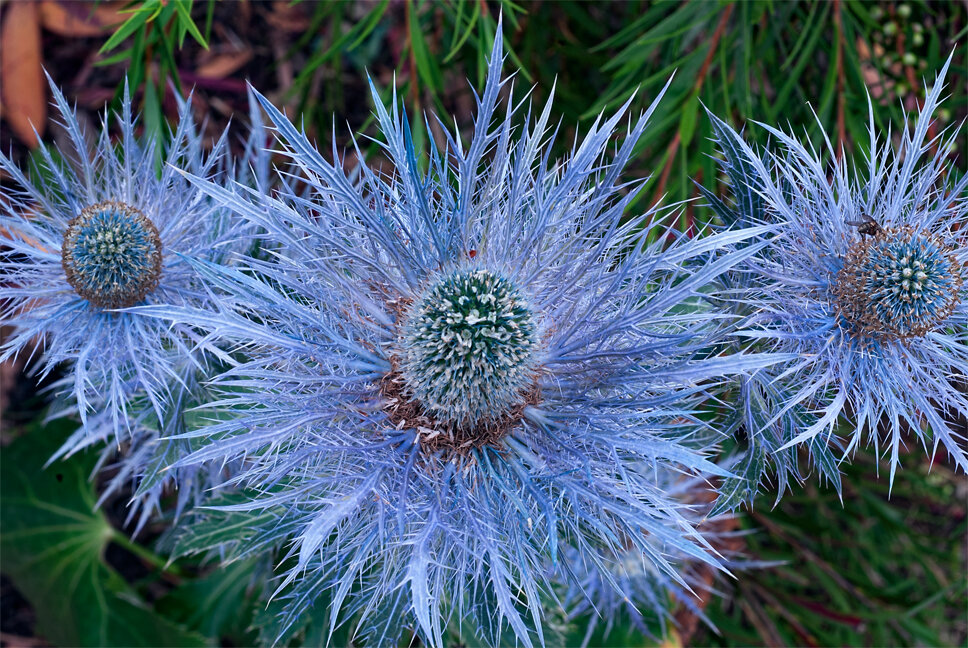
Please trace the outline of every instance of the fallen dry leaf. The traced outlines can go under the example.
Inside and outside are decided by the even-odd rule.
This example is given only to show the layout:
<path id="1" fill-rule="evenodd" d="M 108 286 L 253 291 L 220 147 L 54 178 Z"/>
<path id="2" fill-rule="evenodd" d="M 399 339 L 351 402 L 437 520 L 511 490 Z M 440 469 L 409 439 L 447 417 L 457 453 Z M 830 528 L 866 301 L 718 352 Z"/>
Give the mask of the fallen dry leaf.
<path id="1" fill-rule="evenodd" d="M 222 79 L 229 76 L 247 63 L 253 58 L 253 54 L 251 50 L 245 50 L 229 53 L 216 55 L 206 62 L 197 68 L 196 73 L 199 77 L 214 79 Z"/>
<path id="2" fill-rule="evenodd" d="M 271 11 L 267 13 L 266 20 L 274 27 L 281 30 L 293 33 L 299 33 L 304 32 L 310 27 L 310 21 L 308 17 L 301 6 L 296 6 L 285 0 L 276 0 L 272 5 Z"/>
<path id="3" fill-rule="evenodd" d="M 7 5 L 0 36 L 0 93 L 2 97 L 3 117 L 18 138 L 32 148 L 39 144 L 37 134 L 42 135 L 46 126 L 47 105 L 46 90 L 42 64 L 41 37 L 38 5 L 32 2 L 14 2 Z"/>
<path id="4" fill-rule="evenodd" d="M 124 3 L 113 2 L 96 5 L 68 0 L 43 0 L 40 4 L 40 17 L 43 28 L 59 35 L 70 37 L 87 37 L 102 36 L 123 21 L 125 16 L 117 12 L 124 7 Z"/>

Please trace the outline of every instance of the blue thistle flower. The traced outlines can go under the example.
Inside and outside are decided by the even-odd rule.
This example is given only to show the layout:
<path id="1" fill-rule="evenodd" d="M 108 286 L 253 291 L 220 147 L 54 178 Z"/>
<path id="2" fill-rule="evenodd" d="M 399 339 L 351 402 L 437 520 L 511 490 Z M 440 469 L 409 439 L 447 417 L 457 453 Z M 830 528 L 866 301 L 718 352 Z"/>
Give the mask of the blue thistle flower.
<path id="1" fill-rule="evenodd" d="M 70 397 L 59 402 L 57 414 L 77 412 L 85 426 L 63 446 L 57 456 L 103 441 L 122 441 L 159 435 L 159 422 L 171 417 L 176 394 L 184 383 L 185 363 L 202 372 L 208 360 L 192 350 L 194 333 L 189 325 L 169 325 L 138 314 L 117 310 L 137 304 L 204 305 L 210 296 L 189 265 L 178 256 L 188 254 L 215 261 L 240 242 L 248 245 L 244 224 L 232 225 L 228 213 L 192 186 L 174 169 L 175 165 L 206 177 L 234 177 L 253 185 L 263 178 L 269 164 L 263 151 L 265 130 L 254 123 L 244 162 L 237 172 L 226 156 L 225 134 L 206 156 L 203 138 L 195 129 L 188 101 L 181 101 L 179 119 L 163 157 L 165 164 L 159 171 L 155 164 L 157 142 L 137 138 L 127 90 L 116 123 L 120 136 L 116 144 L 109 135 L 109 116 L 105 113 L 100 134 L 90 143 L 66 100 L 51 80 L 52 93 L 72 149 L 55 151 L 42 144 L 37 151 L 36 172 L 29 177 L 8 158 L 0 154 L 0 166 L 17 185 L 4 193 L 0 224 L 0 245 L 7 249 L 0 263 L 0 323 L 13 329 L 0 348 L 0 362 L 22 354 L 34 338 L 43 338 L 43 355 L 34 369 L 43 375 L 60 363 L 66 363 L 66 375 L 53 389 Z M 257 149 L 253 141 L 264 138 Z"/>
<path id="2" fill-rule="evenodd" d="M 544 605 L 567 580 L 573 554 L 615 589 L 616 556 L 633 555 L 687 590 L 677 565 L 679 557 L 719 564 L 683 507 L 654 477 L 657 468 L 686 473 L 726 474 L 705 456 L 717 437 L 703 420 L 724 378 L 786 359 L 784 355 L 717 355 L 716 346 L 728 333 L 728 318 L 710 312 L 696 296 L 716 278 L 762 249 L 762 242 L 737 252 L 732 244 L 764 233 L 762 228 L 675 242 L 666 248 L 648 243 L 655 210 L 633 220 L 623 218 L 641 186 L 619 179 L 655 105 L 633 123 L 610 159 L 605 154 L 629 106 L 597 123 L 564 161 L 550 162 L 549 105 L 512 135 L 517 108 L 495 121 L 501 90 L 502 35 L 498 31 L 471 141 L 449 132 L 442 149 L 430 143 L 423 168 L 395 96 L 387 109 L 373 88 L 376 112 L 394 172 L 383 174 L 362 163 L 350 174 L 335 151 L 331 163 L 269 101 L 259 97 L 307 191 L 275 197 L 193 178 L 191 182 L 259 229 L 274 254 L 268 259 L 241 257 L 232 268 L 197 258 L 191 261 L 218 296 L 214 309 L 141 305 L 132 311 L 197 326 L 209 332 L 201 344 L 231 344 L 246 357 L 215 381 L 217 422 L 179 436 L 207 444 L 176 463 L 240 461 L 245 467 L 230 482 L 257 494 L 252 500 L 220 507 L 223 513 L 249 512 L 253 520 L 245 539 L 223 539 L 246 555 L 287 547 L 279 596 L 286 601 L 281 628 L 291 627 L 322 599 L 335 624 L 356 615 L 359 633 L 377 644 L 389 643 L 410 626 L 430 645 L 442 646 L 446 622 L 465 623 L 489 643 L 497 643 L 506 627 L 525 646 L 543 642 Z"/>
<path id="3" fill-rule="evenodd" d="M 945 156 L 957 129 L 929 138 L 930 119 L 940 100 L 950 58 L 927 95 L 914 127 L 901 133 L 895 149 L 890 132 L 880 141 L 870 114 L 870 143 L 859 173 L 839 157 L 824 133 L 831 162 L 826 164 L 821 153 L 771 126 L 762 125 L 775 137 L 781 151 L 760 155 L 723 124 L 732 146 L 741 149 L 751 171 L 746 180 L 762 200 L 762 217 L 778 224 L 773 244 L 749 266 L 751 281 L 762 294 L 757 315 L 751 319 L 747 336 L 783 351 L 800 353 L 802 358 L 772 377 L 786 395 L 776 404 L 773 422 L 795 413 L 801 425 L 784 427 L 783 449 L 802 443 L 834 443 L 846 457 L 866 434 L 877 448 L 883 443 L 890 454 L 890 478 L 893 483 L 905 433 L 914 435 L 932 455 L 941 445 L 961 469 L 968 469 L 964 424 L 957 421 L 968 409 L 963 384 L 968 373 L 968 295 L 964 286 L 968 268 L 968 178 L 956 179 Z M 843 445 L 833 431 L 842 419 L 853 428 Z"/>
<path id="4" fill-rule="evenodd" d="M 803 482 L 807 473 L 802 470 L 799 449 L 785 444 L 810 424 L 811 415 L 800 406 L 783 409 L 795 397 L 796 383 L 776 379 L 775 366 L 738 377 L 728 399 L 733 405 L 722 422 L 732 442 L 724 446 L 722 459 L 734 474 L 720 483 L 716 503 L 711 512 L 712 516 L 734 509 L 744 503 L 751 508 L 762 484 L 770 477 L 774 478 L 777 503 L 791 484 Z M 706 111 L 713 127 L 714 139 L 722 156 L 718 163 L 725 177 L 726 190 L 723 198 L 700 184 L 696 186 L 725 227 L 756 227 L 770 222 L 759 188 L 758 175 L 742 145 L 742 139 L 724 122 L 711 112 Z M 753 329 L 762 316 L 763 305 L 754 297 L 764 291 L 763 284 L 770 285 L 770 280 L 749 267 L 739 267 L 717 278 L 719 290 L 707 297 L 714 308 L 737 316 L 736 330 Z M 807 452 L 802 453 L 823 478 L 840 493 L 841 487 L 839 460 L 843 447 L 837 440 L 815 437 L 806 444 Z M 740 335 L 735 338 L 727 353 L 740 353 L 759 345 Z M 741 247 L 753 241 L 737 243 Z M 770 254 L 768 246 L 762 254 Z"/>

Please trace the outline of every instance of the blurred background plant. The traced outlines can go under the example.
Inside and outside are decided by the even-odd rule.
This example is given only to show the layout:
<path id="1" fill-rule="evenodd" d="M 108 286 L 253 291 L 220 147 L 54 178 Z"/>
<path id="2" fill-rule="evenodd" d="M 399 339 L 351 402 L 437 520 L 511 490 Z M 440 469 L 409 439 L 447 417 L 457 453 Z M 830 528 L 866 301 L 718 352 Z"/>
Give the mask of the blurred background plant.
<path id="1" fill-rule="evenodd" d="M 247 80 L 301 120 L 323 147 L 347 145 L 352 132 L 372 133 L 367 74 L 388 93 L 395 87 L 414 116 L 437 111 L 468 125 L 474 107 L 468 85 L 480 86 L 498 15 L 503 12 L 509 71 L 517 68 L 515 96 L 530 89 L 539 104 L 555 88 L 562 143 L 631 96 L 636 107 L 646 107 L 673 71 L 676 76 L 628 172 L 629 176 L 652 176 L 640 202 L 695 199 L 694 179 L 712 187 L 717 180 L 716 151 L 702 105 L 739 125 L 750 119 L 787 124 L 815 139 L 820 120 L 849 154 L 865 142 L 869 95 L 878 127 L 900 124 L 923 98 L 922 78 L 931 78 L 953 50 L 954 62 L 936 129 L 960 125 L 968 113 L 968 5 L 962 2 L 711 2 L 602 2 L 353 0 L 346 2 L 233 2 L 162 0 L 140 2 L 45 0 L 4 3 L 0 17 L 1 145 L 27 165 L 38 135 L 55 141 L 64 136 L 47 116 L 46 70 L 93 125 L 100 110 L 117 102 L 126 75 L 141 108 L 143 129 L 165 136 L 164 122 L 178 110 L 174 94 L 193 90 L 194 108 L 215 135 L 232 119 L 245 121 Z M 832 491 L 807 485 L 770 512 L 765 504 L 739 521 L 750 530 L 745 549 L 753 559 L 785 562 L 787 566 L 749 571 L 706 610 L 722 634 L 695 628 L 679 636 L 695 645 L 964 645 L 968 638 L 966 504 L 968 481 L 939 461 L 930 472 L 914 452 L 888 499 L 886 480 L 873 477 L 878 458 L 863 453 L 846 471 L 843 506 Z M 40 430 L 41 400 L 20 366 L 0 366 L 2 421 L 2 637 L 6 644 L 113 645 L 196 644 L 249 645 L 255 638 L 249 622 L 266 620 L 260 593 L 248 586 L 255 564 L 204 565 L 187 558 L 170 565 L 153 548 L 164 521 L 134 541 L 120 528 L 124 500 L 120 495 L 101 513 L 90 512 L 95 487 L 85 482 L 93 466 L 84 456 L 40 470 L 53 445 L 32 441 L 64 434 L 63 428 Z M 677 228 L 693 232 L 714 217 L 696 201 L 673 215 Z M 641 645 L 649 640 L 622 626 L 592 638 L 592 644 Z M 964 131 L 947 155 L 961 172 L 967 171 Z M 324 620 L 309 620 L 293 642 L 316 643 Z M 434 120 L 420 121 L 416 144 L 436 135 Z"/>
<path id="2" fill-rule="evenodd" d="M 365 78 L 369 75 L 387 92 L 395 85 L 414 115 L 434 111 L 466 120 L 473 107 L 467 81 L 479 86 L 498 15 L 503 11 L 510 70 L 517 68 L 517 94 L 534 85 L 533 95 L 539 103 L 555 88 L 562 129 L 568 134 L 586 128 L 602 111 L 615 108 L 633 94 L 636 107 L 646 107 L 672 73 L 676 76 L 645 137 L 631 174 L 653 178 L 641 201 L 682 200 L 696 196 L 691 178 L 702 182 L 716 177 L 711 129 L 700 106 L 740 124 L 749 119 L 790 124 L 816 137 L 818 119 L 850 150 L 865 141 L 868 94 L 873 98 L 877 125 L 902 122 L 924 96 L 923 77 L 932 77 L 951 52 L 955 53 L 946 108 L 938 115 L 939 127 L 956 124 L 965 115 L 968 6 L 954 2 L 865 3 L 853 0 L 814 2 L 560 2 L 369 0 L 338 2 L 235 2 L 156 0 L 140 3 L 105 1 L 94 4 L 61 0 L 10 3 L 5 9 L 3 43 L 4 147 L 33 144 L 30 121 L 43 136 L 46 119 L 43 68 L 93 116 L 107 102 L 117 100 L 126 73 L 138 90 L 145 128 L 154 130 L 177 109 L 171 90 L 193 89 L 198 112 L 208 117 L 213 134 L 234 114 L 245 114 L 247 80 L 302 119 L 310 133 L 327 145 L 332 137 L 344 145 L 353 131 L 366 131 L 372 119 Z M 678 223 L 683 228 L 710 218 L 705 210 L 689 206 Z M 418 142 L 428 135 L 422 127 L 415 135 Z"/>

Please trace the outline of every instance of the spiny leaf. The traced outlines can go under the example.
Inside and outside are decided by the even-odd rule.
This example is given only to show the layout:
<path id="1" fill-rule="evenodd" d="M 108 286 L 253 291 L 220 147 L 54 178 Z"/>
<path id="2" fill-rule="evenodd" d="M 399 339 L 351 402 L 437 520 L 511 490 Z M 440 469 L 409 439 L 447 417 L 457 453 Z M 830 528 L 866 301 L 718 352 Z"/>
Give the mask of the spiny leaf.
<path id="1" fill-rule="evenodd" d="M 216 510 L 192 511 L 181 525 L 174 541 L 174 546 L 171 553 L 174 558 L 205 553 L 218 548 L 231 557 L 237 549 L 241 548 L 258 533 L 261 524 L 271 524 L 275 518 L 271 513 L 235 512 Z M 244 493 L 226 495 L 209 503 L 213 506 L 227 505 L 251 500 Z"/>

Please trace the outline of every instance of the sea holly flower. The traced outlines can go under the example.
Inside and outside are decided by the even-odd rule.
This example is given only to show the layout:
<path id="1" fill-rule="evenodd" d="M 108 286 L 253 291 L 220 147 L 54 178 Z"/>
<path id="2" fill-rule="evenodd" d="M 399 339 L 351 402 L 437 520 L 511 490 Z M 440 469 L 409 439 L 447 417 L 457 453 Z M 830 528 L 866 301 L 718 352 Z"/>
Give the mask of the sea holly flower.
<path id="1" fill-rule="evenodd" d="M 677 565 L 680 558 L 719 564 L 683 507 L 654 476 L 657 469 L 693 474 L 726 474 L 705 456 L 718 437 L 700 414 L 714 406 L 717 386 L 724 378 L 772 364 L 786 356 L 716 354 L 730 320 L 708 311 L 696 296 L 717 277 L 757 253 L 763 242 L 737 252 L 732 244 L 764 233 L 762 228 L 649 246 L 655 212 L 625 218 L 642 183 L 625 184 L 620 176 L 656 104 L 631 124 L 610 158 L 607 154 L 629 107 L 597 122 L 562 162 L 550 161 L 550 102 L 534 120 L 512 104 L 500 119 L 502 36 L 498 33 L 469 143 L 457 131 L 419 157 L 395 96 L 387 108 L 372 90 L 391 172 L 379 172 L 363 163 L 350 173 L 335 150 L 330 162 L 267 100 L 260 98 L 306 191 L 273 197 L 192 177 L 193 183 L 258 229 L 273 253 L 268 259 L 240 258 L 232 268 L 197 258 L 191 262 L 219 296 L 214 309 L 146 305 L 131 310 L 208 330 L 202 345 L 228 344 L 246 358 L 213 382 L 223 394 L 209 405 L 220 420 L 179 437 L 207 441 L 205 446 L 176 463 L 239 461 L 245 467 L 231 482 L 257 497 L 222 508 L 225 513 L 249 512 L 253 521 L 244 539 L 225 538 L 225 544 L 259 556 L 274 547 L 288 549 L 278 595 L 284 601 L 281 633 L 318 605 L 332 611 L 332 625 L 356 615 L 359 634 L 381 646 L 411 627 L 430 645 L 441 646 L 449 620 L 496 644 L 506 628 L 526 647 L 543 641 L 545 607 L 573 569 L 601 571 L 603 587 L 620 588 L 613 576 L 629 555 L 688 590 Z"/>
<path id="2" fill-rule="evenodd" d="M 89 141 L 63 94 L 51 83 L 51 90 L 71 147 L 57 151 L 41 144 L 37 151 L 35 168 L 29 176 L 8 158 L 0 154 L 0 167 L 13 179 L 14 187 L 4 190 L 0 220 L 4 257 L 0 261 L 0 323 L 13 329 L 0 348 L 0 362 L 26 352 L 35 338 L 43 339 L 43 353 L 34 369 L 43 376 L 64 362 L 67 374 L 54 388 L 69 395 L 57 406 L 78 412 L 84 425 L 65 445 L 58 455 L 103 441 L 120 442 L 147 434 L 141 427 L 153 419 L 157 437 L 158 421 L 172 416 L 173 393 L 181 390 L 185 362 L 202 371 L 206 360 L 194 352 L 190 326 L 169 324 L 120 309 L 138 304 L 204 305 L 210 297 L 181 254 L 216 260 L 240 241 L 249 242 L 230 221 L 228 213 L 185 180 L 175 166 L 207 178 L 237 174 L 228 158 L 225 134 L 206 154 L 203 136 L 195 129 L 188 102 L 181 102 L 178 122 L 163 153 L 164 165 L 159 169 L 155 164 L 158 141 L 137 138 L 127 90 L 114 124 L 106 112 L 99 135 Z M 265 180 L 268 169 L 263 128 L 255 125 L 237 176 L 251 185 Z M 120 136 L 116 143 L 109 135 L 109 126 L 116 126 Z"/>
<path id="3" fill-rule="evenodd" d="M 893 482 L 905 436 L 912 435 L 933 454 L 941 445 L 960 468 L 968 468 L 963 414 L 968 411 L 964 385 L 968 371 L 968 177 L 956 178 L 946 154 L 958 129 L 931 135 L 932 117 L 943 92 L 947 63 L 927 95 L 914 125 L 898 134 L 896 147 L 889 132 L 879 139 L 871 113 L 869 145 L 856 169 L 840 156 L 824 133 L 830 163 L 824 163 L 824 154 L 773 127 L 762 125 L 775 137 L 779 151 L 760 155 L 730 131 L 731 145 L 741 148 L 751 169 L 747 179 L 763 202 L 763 217 L 778 224 L 773 244 L 749 266 L 763 296 L 747 335 L 781 350 L 799 353 L 803 358 L 773 378 L 787 390 L 773 421 L 792 411 L 808 412 L 812 417 L 784 440 L 783 448 L 819 440 L 840 443 L 833 431 L 842 419 L 852 427 L 842 453 L 849 454 L 865 436 L 890 454 L 890 477 Z"/>
<path id="4" fill-rule="evenodd" d="M 792 399 L 797 385 L 777 379 L 774 366 L 738 376 L 729 399 L 734 405 L 723 419 L 723 424 L 732 441 L 723 445 L 721 460 L 728 463 L 733 476 L 723 480 L 717 488 L 719 495 L 710 514 L 733 510 L 743 504 L 751 507 L 761 487 L 767 480 L 774 483 L 777 503 L 791 485 L 802 482 L 810 474 L 802 469 L 801 453 L 818 474 L 840 492 L 841 484 L 839 460 L 844 447 L 837 440 L 818 436 L 808 442 L 804 454 L 785 444 L 810 424 L 811 415 L 800 406 L 784 409 L 784 405 Z M 751 163 L 740 139 L 728 124 L 707 110 L 720 157 L 717 161 L 724 178 L 724 190 L 721 195 L 701 185 L 697 187 L 720 222 L 720 227 L 755 227 L 769 222 L 765 203 L 758 189 L 757 171 Z M 737 329 L 749 329 L 762 317 L 762 304 L 755 298 L 771 280 L 748 266 L 733 269 L 717 278 L 718 291 L 708 298 L 713 308 L 730 313 L 737 317 Z M 738 335 L 727 352 L 742 352 L 750 347 L 750 340 Z M 751 242 L 738 242 L 739 246 L 747 245 Z"/>

